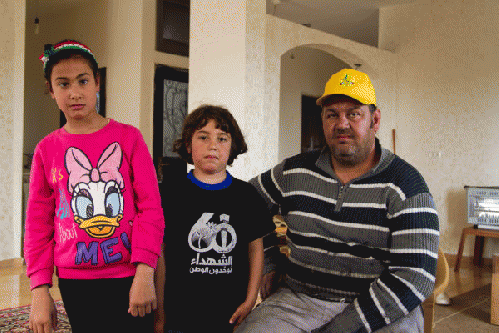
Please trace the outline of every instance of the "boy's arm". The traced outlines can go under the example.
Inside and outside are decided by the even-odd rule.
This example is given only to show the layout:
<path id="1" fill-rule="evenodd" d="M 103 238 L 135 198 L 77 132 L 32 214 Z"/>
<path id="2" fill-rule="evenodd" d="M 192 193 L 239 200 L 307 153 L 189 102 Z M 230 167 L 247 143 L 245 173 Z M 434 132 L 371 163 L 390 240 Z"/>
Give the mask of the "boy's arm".
<path id="1" fill-rule="evenodd" d="M 262 299 L 264 299 L 271 295 L 277 288 L 279 284 L 280 274 L 276 271 L 283 266 L 279 263 L 283 260 L 283 254 L 280 253 L 279 242 L 276 231 L 274 230 L 263 237 L 264 257 L 264 268 L 263 275 L 261 283 L 261 290 L 260 290 Z"/>
<path id="2" fill-rule="evenodd" d="M 254 305 L 257 299 L 262 277 L 264 256 L 263 251 L 263 243 L 262 238 L 259 238 L 249 243 L 249 252 L 250 274 L 248 285 L 248 289 L 246 301 L 252 302 L 252 306 Z"/>
<path id="3" fill-rule="evenodd" d="M 157 304 L 157 309 L 154 313 L 155 320 L 154 331 L 156 333 L 163 333 L 164 331 L 165 316 L 164 309 L 164 298 L 165 274 L 166 270 L 163 253 L 163 248 L 160 255 L 158 259 L 157 267 L 155 274 L 155 281 Z"/>
<path id="4" fill-rule="evenodd" d="M 263 243 L 262 238 L 259 238 L 248 244 L 249 266 L 249 279 L 247 291 L 247 296 L 245 302 L 241 304 L 232 316 L 230 320 L 230 324 L 240 324 L 254 307 L 257 299 L 262 277 L 264 256 L 263 251 Z"/>

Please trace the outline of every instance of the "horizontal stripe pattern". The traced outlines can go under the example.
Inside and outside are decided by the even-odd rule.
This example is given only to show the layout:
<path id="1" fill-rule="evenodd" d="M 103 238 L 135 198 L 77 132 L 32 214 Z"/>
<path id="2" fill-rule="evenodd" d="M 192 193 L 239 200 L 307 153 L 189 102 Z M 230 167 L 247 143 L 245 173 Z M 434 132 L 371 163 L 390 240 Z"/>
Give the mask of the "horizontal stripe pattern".
<path id="1" fill-rule="evenodd" d="M 298 155 L 284 161 L 261 176 L 261 180 L 250 181 L 266 199 L 270 209 L 283 215 L 288 226 L 288 244 L 291 251 L 285 264 L 286 282 L 293 290 L 323 299 L 337 300 L 344 298 L 351 303 L 344 312 L 333 319 L 342 327 L 362 327 L 362 331 L 374 331 L 410 312 L 430 294 L 434 285 L 439 234 L 438 215 L 427 186 L 420 174 L 411 165 L 384 149 L 381 160 L 374 170 L 344 186 L 337 180 L 330 167 L 328 154 L 318 151 Z M 356 316 L 358 323 L 345 324 Z"/>
<path id="2" fill-rule="evenodd" d="M 427 212 L 430 213 L 437 215 L 437 213 L 436 209 L 424 207 L 425 208 L 409 208 L 392 215 L 391 214 L 387 214 L 387 217 L 390 219 L 395 218 L 403 214 L 410 214 Z"/>

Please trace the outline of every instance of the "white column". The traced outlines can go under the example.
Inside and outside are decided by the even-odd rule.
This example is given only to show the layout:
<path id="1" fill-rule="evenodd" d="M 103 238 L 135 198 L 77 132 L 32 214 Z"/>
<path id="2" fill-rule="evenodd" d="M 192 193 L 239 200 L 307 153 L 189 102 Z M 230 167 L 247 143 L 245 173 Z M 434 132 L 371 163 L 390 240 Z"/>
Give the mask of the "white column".
<path id="1" fill-rule="evenodd" d="M 9 244 L 8 238 L 12 239 L 12 248 L 10 254 L 10 258 L 20 258 L 22 249 L 22 234 L 23 223 L 22 218 L 23 214 L 22 210 L 23 206 L 23 152 L 24 130 L 24 84 L 25 70 L 24 66 L 25 62 L 26 4 L 24 1 L 11 1 L 10 7 L 14 10 L 12 18 L 12 26 L 7 30 L 7 34 L 14 32 L 12 36 L 13 42 L 12 48 L 13 52 L 13 62 L 14 66 L 11 71 L 6 73 L 12 74 L 12 115 L 6 118 L 12 120 L 11 125 L 5 125 L 5 128 L 13 128 L 13 133 L 12 152 L 9 154 L 2 154 L 3 157 L 12 156 L 10 169 L 12 173 L 9 173 L 9 169 L 2 167 L 3 172 L 7 175 L 12 175 L 12 207 L 11 219 L 7 219 L 6 223 L 12 222 L 12 235 L 7 235 L 7 239 L 0 238 L 1 244 Z M 3 256 L 8 253 L 9 249 L 5 247 L 0 252 L 0 261 L 7 258 Z M 8 185 L 3 193 L 9 195 Z M 5 211 L 9 210 L 4 206 Z M 3 202 L 7 204 L 7 199 Z M 0 221 L 0 226 L 4 223 Z M 9 231 L 9 226 L 5 230 Z"/>
<path id="2" fill-rule="evenodd" d="M 235 117 L 245 136 L 249 149 L 248 153 L 238 158 L 229 170 L 236 177 L 247 180 L 277 162 L 277 151 L 278 117 L 268 118 L 264 109 L 265 77 L 265 0 L 191 0 L 189 68 L 189 112 L 204 103 L 220 105 L 227 108 Z"/>

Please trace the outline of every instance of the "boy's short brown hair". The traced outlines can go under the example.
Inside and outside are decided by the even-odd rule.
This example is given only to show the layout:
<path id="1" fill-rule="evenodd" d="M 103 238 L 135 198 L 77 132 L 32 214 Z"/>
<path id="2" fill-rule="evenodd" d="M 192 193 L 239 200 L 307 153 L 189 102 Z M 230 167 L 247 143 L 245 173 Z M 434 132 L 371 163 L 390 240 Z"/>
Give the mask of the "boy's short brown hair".
<path id="1" fill-rule="evenodd" d="M 232 163 L 237 157 L 239 155 L 247 152 L 247 145 L 243 135 L 236 121 L 230 112 L 225 108 L 218 106 L 205 104 L 197 108 L 187 116 L 184 122 L 181 138 L 175 141 L 173 145 L 173 151 L 179 154 L 181 158 L 190 164 L 193 164 L 192 155 L 188 151 L 188 149 L 191 145 L 193 136 L 195 131 L 200 129 L 207 125 L 210 120 L 213 120 L 216 124 L 216 128 L 230 134 L 232 142 L 231 147 L 231 151 L 226 165 L 232 165 Z"/>

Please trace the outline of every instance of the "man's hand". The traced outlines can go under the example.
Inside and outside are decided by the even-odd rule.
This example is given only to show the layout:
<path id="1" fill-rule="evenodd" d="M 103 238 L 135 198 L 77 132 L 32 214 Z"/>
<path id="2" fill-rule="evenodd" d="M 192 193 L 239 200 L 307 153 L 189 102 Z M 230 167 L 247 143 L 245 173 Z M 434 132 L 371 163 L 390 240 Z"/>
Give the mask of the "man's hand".
<path id="1" fill-rule="evenodd" d="M 146 264 L 139 263 L 133 281 L 129 296 L 129 307 L 128 312 L 132 314 L 135 318 L 137 316 L 144 317 L 148 313 L 150 313 L 157 308 L 157 302 L 154 284 L 154 269 Z"/>
<path id="2" fill-rule="evenodd" d="M 271 295 L 271 294 L 275 292 L 278 287 L 279 273 L 278 275 L 275 271 L 271 271 L 263 276 L 262 278 L 261 287 L 261 295 L 262 299 L 264 299 Z"/>
<path id="3" fill-rule="evenodd" d="M 50 333 L 57 328 L 57 313 L 53 299 L 49 292 L 49 288 L 48 285 L 43 285 L 32 290 L 32 302 L 29 320 L 29 328 L 35 333 Z"/>

